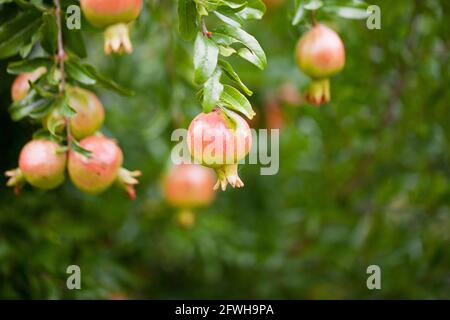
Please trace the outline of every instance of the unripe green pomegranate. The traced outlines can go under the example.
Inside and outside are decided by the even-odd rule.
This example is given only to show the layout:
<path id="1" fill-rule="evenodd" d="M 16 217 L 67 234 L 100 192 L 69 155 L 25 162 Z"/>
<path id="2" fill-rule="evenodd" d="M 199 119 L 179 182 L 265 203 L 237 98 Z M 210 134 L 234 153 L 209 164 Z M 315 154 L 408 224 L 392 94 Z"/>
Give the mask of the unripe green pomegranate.
<path id="1" fill-rule="evenodd" d="M 121 167 L 123 162 L 123 153 L 115 141 L 103 136 L 91 136 L 80 141 L 80 146 L 92 154 L 88 157 L 72 150 L 69 153 L 68 166 L 69 176 L 76 187 L 85 192 L 94 194 L 98 194 L 103 192 L 107 189 L 115 182 L 125 189 L 131 199 L 136 199 L 136 193 L 133 186 L 139 183 L 136 179 L 141 173 L 138 171 L 131 172 Z"/>
<path id="2" fill-rule="evenodd" d="M 213 189 L 215 182 L 214 174 L 212 170 L 196 164 L 181 164 L 171 168 L 171 169 L 163 181 L 163 189 L 164 195 L 169 204 L 180 209 L 191 209 L 209 205 L 214 200 L 215 194 Z"/>
<path id="3" fill-rule="evenodd" d="M 111 52 L 120 53 L 126 52 L 131 53 L 132 51 L 132 47 L 129 35 L 128 23 L 133 22 L 139 15 L 142 8 L 142 0 L 80 0 L 82 10 L 87 20 L 93 25 L 99 28 L 106 28 L 105 33 L 105 44 L 104 49 L 106 54 L 110 54 Z"/>
<path id="4" fill-rule="evenodd" d="M 60 148 L 58 144 L 52 141 L 43 139 L 41 140 L 33 140 L 26 144 L 21 151 L 19 158 L 19 168 L 14 170 L 9 171 L 5 174 L 10 178 L 7 185 L 12 187 L 16 187 L 17 192 L 22 184 L 26 182 L 35 187 L 46 190 L 54 189 L 64 182 L 65 177 L 66 159 L 67 161 L 66 153 L 62 152 L 58 152 Z"/>
<path id="5" fill-rule="evenodd" d="M 328 102 L 330 99 L 329 78 L 342 70 L 345 64 L 345 49 L 342 41 L 337 33 L 323 24 L 317 24 L 299 39 L 296 49 L 296 57 L 299 68 L 307 75 L 312 78 L 312 82 L 305 95 L 305 99 L 310 103 L 317 105 Z"/>
<path id="6" fill-rule="evenodd" d="M 218 180 L 214 188 L 217 189 L 220 187 L 225 190 L 228 183 L 234 187 L 241 187 L 244 185 L 237 172 L 237 163 L 249 153 L 252 141 L 252 135 L 248 123 L 238 114 L 231 111 L 224 112 L 221 108 L 215 108 L 212 112 L 199 114 L 191 123 L 189 127 L 187 139 L 188 147 L 192 157 L 197 161 L 204 165 L 215 169 L 218 176 Z"/>
<path id="7" fill-rule="evenodd" d="M 67 87 L 66 89 L 70 106 L 77 112 L 70 120 L 70 125 L 71 133 L 78 141 L 94 134 L 100 129 L 103 124 L 105 116 L 104 108 L 101 102 L 95 94 L 85 89 L 77 87 Z M 63 124 L 57 128 L 62 131 L 64 127 L 64 120 L 59 110 L 55 109 L 49 116 L 44 119 L 44 127 L 49 128 L 52 123 L 56 122 Z"/>
<path id="8" fill-rule="evenodd" d="M 30 89 L 29 81 L 33 83 L 43 75 L 47 71 L 45 67 L 41 67 L 31 72 L 21 74 L 15 79 L 11 88 L 11 96 L 14 103 L 26 97 Z"/>

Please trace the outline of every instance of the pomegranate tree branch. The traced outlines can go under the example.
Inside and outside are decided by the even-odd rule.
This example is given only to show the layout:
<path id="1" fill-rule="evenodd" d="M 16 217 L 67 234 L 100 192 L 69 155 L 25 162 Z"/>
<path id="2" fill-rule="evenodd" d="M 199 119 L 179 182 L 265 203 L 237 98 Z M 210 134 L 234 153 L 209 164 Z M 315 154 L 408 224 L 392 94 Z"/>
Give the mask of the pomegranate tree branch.
<path id="1" fill-rule="evenodd" d="M 61 5 L 60 0 L 54 0 L 56 8 L 55 14 L 56 16 L 56 20 L 58 32 L 57 38 L 58 50 L 56 59 L 59 65 L 60 76 L 59 91 L 62 99 L 65 93 L 65 64 L 64 66 L 65 54 L 63 40 L 63 36 L 61 16 Z M 70 128 L 70 119 L 66 116 L 64 119 L 66 126 L 67 143 L 70 151 L 72 141 L 72 136 Z"/>
<path id="2" fill-rule="evenodd" d="M 202 17 L 201 21 L 201 25 L 202 33 L 205 37 L 209 38 L 213 35 L 212 34 L 207 28 L 206 23 L 204 18 Z"/>

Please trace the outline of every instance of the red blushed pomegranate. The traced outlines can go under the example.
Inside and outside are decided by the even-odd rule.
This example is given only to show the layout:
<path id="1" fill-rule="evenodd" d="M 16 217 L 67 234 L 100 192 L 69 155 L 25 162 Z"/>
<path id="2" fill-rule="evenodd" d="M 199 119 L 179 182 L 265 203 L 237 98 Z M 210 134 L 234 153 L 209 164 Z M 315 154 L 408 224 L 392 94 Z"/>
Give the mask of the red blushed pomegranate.
<path id="1" fill-rule="evenodd" d="M 272 129 L 282 129 L 284 126 L 285 122 L 285 118 L 279 100 L 274 98 L 270 98 L 266 103 L 265 107 L 266 119 L 266 123 L 267 129 L 271 130 Z"/>
<path id="2" fill-rule="evenodd" d="M 134 199 L 136 196 L 133 186 L 139 182 L 135 178 L 141 174 L 137 171 L 131 172 L 121 167 L 123 162 L 123 153 L 114 140 L 101 136 L 92 136 L 81 140 L 80 146 L 91 153 L 90 158 L 72 150 L 69 152 L 68 169 L 70 178 L 76 187 L 85 192 L 95 194 L 101 193 L 110 187 L 116 181 L 126 190 L 130 198 Z"/>
<path id="3" fill-rule="evenodd" d="M 11 91 L 11 96 L 14 103 L 26 97 L 30 89 L 29 81 L 33 83 L 43 75 L 47 71 L 45 67 L 40 67 L 33 71 L 28 73 L 24 73 L 17 76 L 12 86 Z"/>
<path id="4" fill-rule="evenodd" d="M 100 129 L 103 124 L 105 117 L 105 113 L 104 108 L 101 102 L 95 94 L 87 90 L 77 87 L 68 87 L 66 88 L 69 101 L 69 105 L 77 112 L 70 120 L 70 125 L 71 133 L 78 141 L 94 134 Z M 49 116 L 44 119 L 44 127 L 48 129 L 51 123 L 57 122 L 57 123 L 61 124 L 58 128 L 57 132 L 62 132 L 65 126 L 64 119 L 59 110 L 55 109 Z"/>
<path id="5" fill-rule="evenodd" d="M 300 68 L 304 73 L 312 78 L 312 82 L 305 94 L 305 98 L 310 104 L 318 105 L 330 101 L 330 89 L 329 78 L 342 70 L 345 64 L 345 50 L 344 45 L 338 34 L 334 31 L 326 26 L 321 24 L 316 24 L 314 27 L 301 37 L 297 44 L 296 51 L 296 56 L 297 62 Z"/>
<path id="6" fill-rule="evenodd" d="M 164 195 L 169 204 L 177 208 L 184 209 L 191 209 L 204 206 L 211 204 L 215 197 L 215 193 L 213 189 L 215 182 L 214 174 L 212 170 L 195 164 L 182 164 L 173 167 L 163 181 L 163 189 Z"/>
<path id="7" fill-rule="evenodd" d="M 225 190 L 228 183 L 233 187 L 241 187 L 244 185 L 237 172 L 237 163 L 249 153 L 252 141 L 252 135 L 248 123 L 239 115 L 231 111 L 224 112 L 221 108 L 215 108 L 212 112 L 199 114 L 191 123 L 189 127 L 187 139 L 188 147 L 192 157 L 197 161 L 204 165 L 215 169 L 219 179 L 213 189 L 217 189 L 220 187 Z"/>
<path id="8" fill-rule="evenodd" d="M 63 183 L 65 178 L 65 171 L 67 159 L 66 153 L 59 152 L 60 147 L 57 143 L 47 140 L 33 140 L 25 145 L 22 150 L 19 157 L 19 168 L 17 169 L 6 172 L 6 174 L 9 178 L 7 185 L 11 187 L 16 187 L 16 191 L 18 192 L 21 186 L 26 182 L 35 187 L 46 190 L 54 189 Z"/>
<path id="9" fill-rule="evenodd" d="M 99 28 L 106 28 L 105 33 L 105 44 L 104 49 L 106 54 L 110 54 L 111 52 L 118 53 L 132 53 L 132 47 L 129 35 L 128 23 L 134 21 L 139 15 L 142 9 L 142 0 L 81 0 L 81 8 L 87 20 L 93 25 Z"/>

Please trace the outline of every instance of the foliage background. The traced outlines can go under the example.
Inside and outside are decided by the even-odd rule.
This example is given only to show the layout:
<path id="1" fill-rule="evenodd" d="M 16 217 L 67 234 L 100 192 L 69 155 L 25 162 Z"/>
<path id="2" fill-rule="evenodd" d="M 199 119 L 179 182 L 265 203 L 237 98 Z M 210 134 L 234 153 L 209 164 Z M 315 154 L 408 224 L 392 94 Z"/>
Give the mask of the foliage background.
<path id="1" fill-rule="evenodd" d="M 317 109 L 310 106 L 283 106 L 286 123 L 281 132 L 280 171 L 277 176 L 259 176 L 259 166 L 243 165 L 240 172 L 247 186 L 243 189 L 220 193 L 212 207 L 200 210 L 195 228 L 188 230 L 180 229 L 174 222 L 175 210 L 164 204 L 158 183 L 169 161 L 170 135 L 174 128 L 185 127 L 200 110 L 191 81 L 191 44 L 181 40 L 177 33 L 176 1 L 149 1 L 133 31 L 134 55 L 105 58 L 102 53 L 102 35 L 89 29 L 85 34 L 89 51 L 88 61 L 117 81 L 137 91 L 136 97 L 126 98 L 104 91 L 97 91 L 107 109 L 105 133 L 118 139 L 126 155 L 125 165 L 131 169 L 140 168 L 144 172 L 137 202 L 128 202 L 117 188 L 95 197 L 80 193 L 69 182 L 54 192 L 42 192 L 28 188 L 18 198 L 2 184 L 0 190 L 0 298 L 54 299 L 63 298 L 271 298 L 275 299 L 324 298 L 450 298 L 450 255 L 449 248 L 450 212 L 449 162 L 450 40 L 449 33 L 450 5 L 449 1 L 374 1 L 382 9 L 382 30 L 367 30 L 364 21 L 334 19 L 329 23 L 338 30 L 346 45 L 347 63 L 345 70 L 332 80 L 332 103 Z M 265 127 L 263 102 L 286 81 L 303 90 L 308 80 L 296 69 L 293 52 L 296 41 L 306 27 L 291 27 L 292 7 L 288 0 L 282 7 L 269 10 L 264 20 L 247 25 L 266 50 L 270 66 L 263 72 L 246 63 L 234 62 L 242 78 L 255 93 L 251 100 L 259 115 L 259 127 Z M 0 63 L 0 168 L 2 172 L 17 165 L 17 154 L 36 128 L 26 121 L 14 123 L 9 119 L 10 88 L 13 78 L 5 73 L 7 60 Z M 366 267 L 375 263 L 382 268 L 382 290 L 369 291 L 366 287 Z M 66 290 L 66 266 L 78 264 L 82 271 L 82 291 Z"/>

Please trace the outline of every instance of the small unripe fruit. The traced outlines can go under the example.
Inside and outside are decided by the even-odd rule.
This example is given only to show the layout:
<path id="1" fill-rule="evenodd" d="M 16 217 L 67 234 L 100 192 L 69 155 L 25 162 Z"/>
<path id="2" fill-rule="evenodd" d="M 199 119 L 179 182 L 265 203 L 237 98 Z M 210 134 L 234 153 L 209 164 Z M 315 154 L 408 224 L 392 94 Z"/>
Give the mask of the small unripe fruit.
<path id="1" fill-rule="evenodd" d="M 120 53 L 126 52 L 129 53 L 132 51 L 132 46 L 129 37 L 129 32 L 127 24 L 136 19 L 139 15 L 142 9 L 142 0 L 81 0 L 81 8 L 87 20 L 93 25 L 100 28 L 107 28 L 105 32 L 105 53 L 110 54 L 111 52 Z"/>
<path id="2" fill-rule="evenodd" d="M 313 104 L 319 105 L 330 100 L 329 83 L 329 78 L 342 70 L 345 64 L 345 50 L 344 45 L 338 34 L 334 31 L 326 26 L 321 24 L 316 24 L 314 27 L 301 37 L 297 44 L 296 51 L 296 57 L 299 67 L 304 73 L 312 78 L 312 82 L 310 87 L 307 91 L 305 97 L 307 101 Z"/>
<path id="3" fill-rule="evenodd" d="M 237 173 L 237 163 L 249 153 L 252 141 L 252 135 L 248 123 L 239 115 L 231 111 L 224 112 L 221 108 L 215 108 L 212 112 L 199 114 L 191 123 L 188 130 L 187 142 L 189 150 L 193 158 L 204 165 L 215 169 L 218 176 L 218 181 L 215 186 L 215 190 L 220 187 L 225 190 L 228 183 L 235 187 L 242 187 L 243 183 Z"/>
<path id="4" fill-rule="evenodd" d="M 72 150 L 69 152 L 68 169 L 70 177 L 75 186 L 84 192 L 96 194 L 103 192 L 111 186 L 116 179 L 123 162 L 123 153 L 114 140 L 101 136 L 93 136 L 84 139 L 80 142 L 80 146 L 91 153 L 90 158 Z"/>
<path id="5" fill-rule="evenodd" d="M 47 140 L 33 140 L 24 146 L 20 154 L 19 161 L 19 168 L 25 179 L 29 184 L 37 188 L 48 190 L 53 189 L 62 184 L 65 178 L 66 158 L 67 160 L 66 153 L 58 152 L 59 146 L 57 143 Z"/>
<path id="6" fill-rule="evenodd" d="M 163 189 L 164 195 L 169 204 L 180 209 L 191 209 L 209 205 L 214 200 L 215 194 L 213 189 L 215 182 L 214 174 L 212 170 L 196 164 L 182 164 L 173 167 L 165 178 L 163 184 Z"/>
<path id="7" fill-rule="evenodd" d="M 15 79 L 11 88 L 11 96 L 14 103 L 26 97 L 30 89 L 29 81 L 33 83 L 43 75 L 46 71 L 46 67 L 41 67 L 31 72 L 21 74 Z"/>

